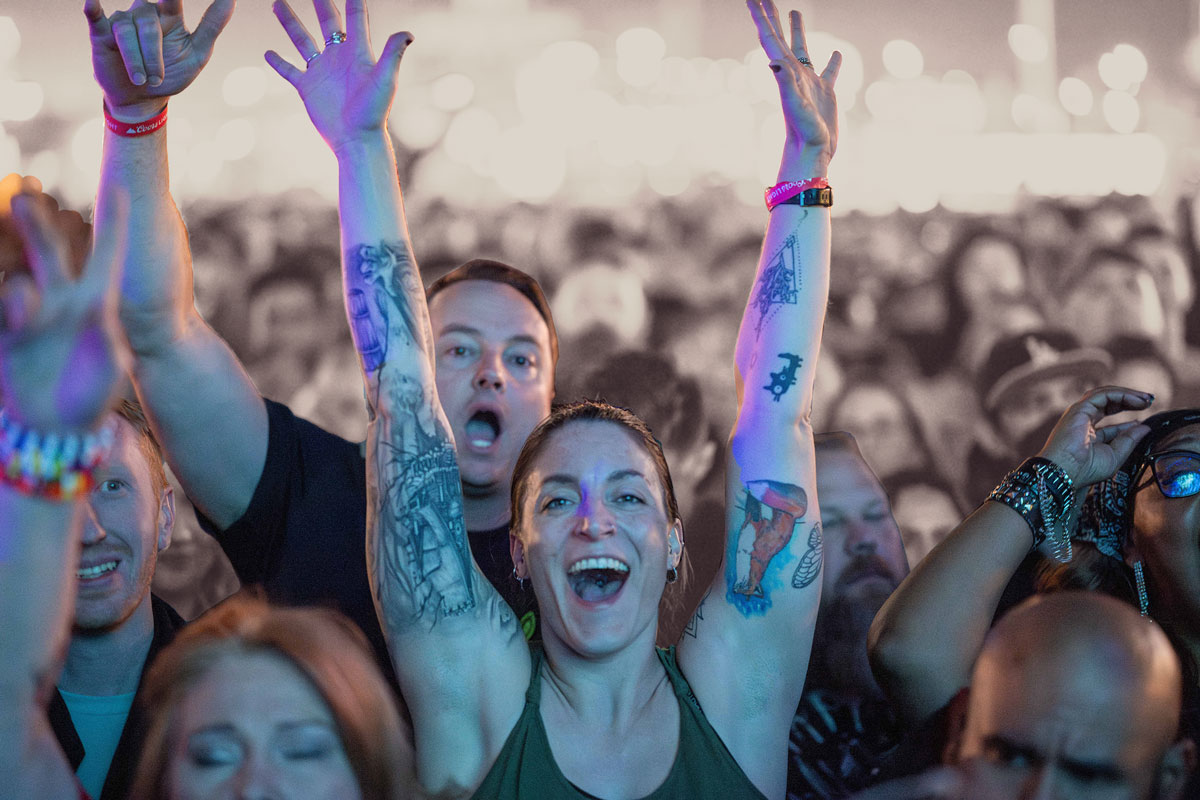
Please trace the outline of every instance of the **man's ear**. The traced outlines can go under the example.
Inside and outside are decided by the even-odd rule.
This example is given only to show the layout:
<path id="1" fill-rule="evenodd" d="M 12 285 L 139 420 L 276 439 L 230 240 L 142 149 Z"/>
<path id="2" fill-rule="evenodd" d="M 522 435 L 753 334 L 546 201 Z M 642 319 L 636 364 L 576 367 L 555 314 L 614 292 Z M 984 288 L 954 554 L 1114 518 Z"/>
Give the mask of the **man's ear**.
<path id="1" fill-rule="evenodd" d="M 523 580 L 528 578 L 528 569 L 525 560 L 525 553 L 523 543 L 516 534 L 510 531 L 509 537 L 510 541 L 510 554 L 514 567 L 514 573 L 519 580 Z"/>
<path id="2" fill-rule="evenodd" d="M 1197 754 L 1195 743 L 1189 738 L 1185 737 L 1174 744 L 1165 754 L 1158 767 L 1158 779 L 1159 791 L 1153 800 L 1183 800 L 1185 787 L 1189 778 L 1196 768 Z"/>
<path id="3" fill-rule="evenodd" d="M 158 517 L 158 526 L 157 549 L 160 551 L 165 550 L 170 545 L 175 521 L 175 504 L 173 492 L 173 487 L 168 484 L 164 489 L 160 498 L 160 505 Z"/>
<path id="4" fill-rule="evenodd" d="M 678 568 L 682 558 L 684 544 L 683 527 L 682 519 L 676 518 L 673 525 L 668 532 L 668 562 L 670 568 Z"/>
<path id="5" fill-rule="evenodd" d="M 969 687 L 963 687 L 951 700 L 947 708 L 946 731 L 945 743 L 942 754 L 942 763 L 948 765 L 958 764 L 962 741 L 966 726 L 967 713 L 969 702 Z"/>

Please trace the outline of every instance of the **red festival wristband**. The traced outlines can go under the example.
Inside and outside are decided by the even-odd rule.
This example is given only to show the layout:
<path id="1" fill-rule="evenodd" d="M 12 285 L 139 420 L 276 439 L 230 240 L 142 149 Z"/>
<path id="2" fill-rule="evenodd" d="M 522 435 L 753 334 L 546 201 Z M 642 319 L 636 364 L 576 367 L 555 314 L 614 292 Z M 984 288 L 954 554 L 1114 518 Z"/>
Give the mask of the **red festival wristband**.
<path id="1" fill-rule="evenodd" d="M 786 181 L 768 188 L 765 192 L 764 198 L 769 211 L 781 203 L 810 189 L 825 189 L 830 186 L 826 177 L 820 177 L 797 181 Z"/>
<path id="2" fill-rule="evenodd" d="M 121 137 L 132 138 L 148 135 L 160 129 L 166 124 L 167 114 L 166 107 L 158 114 L 142 122 L 125 122 L 117 119 L 111 115 L 105 103 L 103 109 L 106 127 L 113 133 Z"/>

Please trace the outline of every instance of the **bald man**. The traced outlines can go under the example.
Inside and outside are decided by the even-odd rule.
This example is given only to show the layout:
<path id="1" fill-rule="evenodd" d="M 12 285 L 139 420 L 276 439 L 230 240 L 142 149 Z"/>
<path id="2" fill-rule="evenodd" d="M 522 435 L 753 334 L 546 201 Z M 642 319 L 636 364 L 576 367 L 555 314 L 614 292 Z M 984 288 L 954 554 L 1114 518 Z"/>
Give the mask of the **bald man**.
<path id="1" fill-rule="evenodd" d="M 1181 703 L 1181 673 L 1178 659 L 1162 629 L 1129 606 L 1108 596 L 1079 592 L 1065 592 L 1031 599 L 1005 615 L 988 636 L 974 668 L 971 686 L 965 697 L 955 702 L 965 710 L 959 733 L 947 751 L 947 761 L 965 766 L 972 788 L 972 798 L 1071 798 L 1137 800 L 1179 799 L 1195 756 L 1192 741 L 1176 741 Z"/>

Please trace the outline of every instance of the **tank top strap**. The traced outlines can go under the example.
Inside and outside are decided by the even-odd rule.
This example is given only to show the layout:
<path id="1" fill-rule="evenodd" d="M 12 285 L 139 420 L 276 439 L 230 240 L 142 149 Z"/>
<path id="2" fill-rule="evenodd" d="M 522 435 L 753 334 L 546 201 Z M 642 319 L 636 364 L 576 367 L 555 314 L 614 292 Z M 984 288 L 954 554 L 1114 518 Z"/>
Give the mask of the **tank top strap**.
<path id="1" fill-rule="evenodd" d="M 537 709 L 540 704 L 541 679 L 540 681 L 541 668 L 544 658 L 543 648 L 537 643 L 530 643 L 531 669 L 530 682 L 525 697 L 526 705 Z"/>

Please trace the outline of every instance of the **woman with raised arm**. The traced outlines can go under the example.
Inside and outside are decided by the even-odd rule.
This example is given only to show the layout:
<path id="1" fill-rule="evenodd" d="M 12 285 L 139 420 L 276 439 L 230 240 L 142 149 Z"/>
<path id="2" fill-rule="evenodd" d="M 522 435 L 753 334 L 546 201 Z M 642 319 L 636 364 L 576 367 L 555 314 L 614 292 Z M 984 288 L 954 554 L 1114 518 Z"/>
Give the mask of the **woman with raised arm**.
<path id="1" fill-rule="evenodd" d="M 377 606 L 414 726 L 418 776 L 425 790 L 453 797 L 784 797 L 788 732 L 804 680 L 818 603 L 821 549 L 809 418 L 813 375 L 827 294 L 830 228 L 826 169 L 837 142 L 835 84 L 840 55 L 818 74 L 808 58 L 800 15 L 790 15 L 791 46 L 771 0 L 750 0 L 750 12 L 779 84 L 788 134 L 756 281 L 742 324 L 735 359 L 741 398 L 730 451 L 725 565 L 677 649 L 655 649 L 658 601 L 682 554 L 683 532 L 660 447 L 636 416 L 602 404 L 584 403 L 557 411 L 530 436 L 514 474 L 512 551 L 516 575 L 531 581 L 542 609 L 544 649 L 531 653 L 511 612 L 473 563 L 467 545 L 454 444 L 437 397 L 428 317 L 408 238 L 386 122 L 406 33 L 390 37 L 377 64 L 371 55 L 363 0 L 347 0 L 345 32 L 332 0 L 315 0 L 324 50 L 280 0 L 276 12 L 306 64 L 301 69 L 270 53 L 267 60 L 298 90 L 314 123 L 338 157 L 346 307 L 364 371 L 369 409 L 367 557 Z"/>

